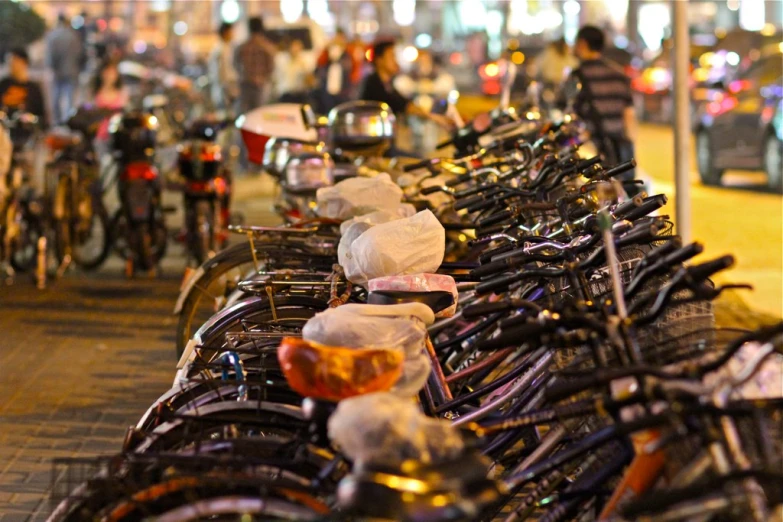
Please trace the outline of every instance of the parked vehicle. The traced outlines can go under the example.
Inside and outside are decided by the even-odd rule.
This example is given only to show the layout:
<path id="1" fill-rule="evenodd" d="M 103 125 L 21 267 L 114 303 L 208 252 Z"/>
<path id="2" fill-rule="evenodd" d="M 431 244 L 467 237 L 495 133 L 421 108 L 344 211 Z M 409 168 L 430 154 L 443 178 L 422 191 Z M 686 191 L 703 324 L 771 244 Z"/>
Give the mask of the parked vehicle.
<path id="1" fill-rule="evenodd" d="M 704 248 L 696 242 L 684 246 L 667 217 L 656 214 L 667 202 L 664 194 L 626 199 L 611 180 L 635 167 L 634 160 L 610 167 L 578 155 L 583 133 L 572 117 L 559 122 L 514 120 L 495 127 L 497 116 L 461 135 L 462 147 L 476 152 L 426 160 L 405 167 L 418 182 L 396 185 L 388 175 L 351 179 L 323 190 L 317 195 L 319 219 L 281 227 L 235 227 L 249 241 L 226 250 L 199 268 L 197 289 L 214 311 L 189 340 L 177 364 L 173 383 L 126 433 L 120 454 L 95 460 L 74 459 L 53 473 L 65 494 L 54 508 L 49 522 L 234 520 L 451 522 L 701 520 L 769 522 L 780 514 L 782 442 L 783 322 L 749 332 L 716 327 L 712 302 L 725 290 L 743 285 L 716 285 L 709 279 L 734 264 L 732 255 L 692 264 Z M 230 261 L 227 254 L 251 264 L 233 289 L 240 298 L 223 300 L 202 277 Z M 366 145 L 379 139 L 361 124 L 342 127 L 345 144 Z M 372 122 L 367 106 L 352 113 Z M 323 162 L 317 162 L 311 179 L 321 179 Z M 481 137 L 493 140 L 478 148 Z M 310 179 L 306 168 L 296 175 Z"/>
<path id="2" fill-rule="evenodd" d="M 46 259 L 38 255 L 39 248 L 45 248 L 46 227 L 45 222 L 45 205 L 31 184 L 35 152 L 34 148 L 38 135 L 38 119 L 35 115 L 18 110 L 12 114 L 0 111 L 0 171 L 0 266 L 1 276 L 8 282 L 12 282 L 16 272 L 30 272 Z M 38 270 L 37 274 L 42 274 L 44 270 Z"/>
<path id="3" fill-rule="evenodd" d="M 138 270 L 153 273 L 166 250 L 167 242 L 167 233 L 161 201 L 162 182 L 157 169 L 153 163 L 156 149 L 158 122 L 155 116 L 140 111 L 116 115 L 111 119 L 110 128 L 114 158 L 117 164 L 118 178 L 117 182 L 120 207 L 113 218 L 111 228 L 114 247 L 126 261 L 126 275 L 131 278 Z"/>
<path id="4" fill-rule="evenodd" d="M 55 158 L 47 165 L 46 188 L 53 187 L 47 197 L 51 207 L 50 214 L 54 231 L 54 250 L 58 263 L 58 273 L 62 274 L 73 262 L 83 269 L 95 269 L 102 265 L 110 253 L 110 218 L 103 202 L 103 186 L 100 169 L 100 162 L 93 145 L 97 133 L 106 120 L 117 111 L 83 106 L 67 122 L 70 133 L 54 132 L 48 135 L 46 141 Z"/>
<path id="5" fill-rule="evenodd" d="M 226 229 L 230 221 L 231 173 L 226 165 L 218 136 L 226 122 L 198 120 L 190 124 L 186 132 L 186 139 L 178 146 L 178 160 L 179 174 L 184 179 L 183 192 L 183 202 L 185 213 L 185 241 L 190 258 L 200 265 L 224 246 L 226 239 Z"/>
<path id="6" fill-rule="evenodd" d="M 777 191 L 783 190 L 783 164 L 781 160 L 783 149 L 783 47 L 779 45 L 739 74 L 737 78 L 725 85 L 719 98 L 707 104 L 696 131 L 697 157 L 699 172 L 702 182 L 708 185 L 720 185 L 724 171 L 729 169 L 760 170 L 767 174 L 767 184 L 770 189 Z"/>

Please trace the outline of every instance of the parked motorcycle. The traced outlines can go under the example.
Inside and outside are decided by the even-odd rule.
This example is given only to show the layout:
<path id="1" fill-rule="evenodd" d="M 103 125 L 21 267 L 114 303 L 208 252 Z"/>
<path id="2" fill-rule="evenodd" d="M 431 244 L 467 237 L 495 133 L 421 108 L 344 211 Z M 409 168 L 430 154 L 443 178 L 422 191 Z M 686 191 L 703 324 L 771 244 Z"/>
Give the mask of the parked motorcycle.
<path id="1" fill-rule="evenodd" d="M 161 181 L 158 169 L 153 165 L 158 127 L 157 117 L 149 114 L 138 112 L 115 115 L 110 122 L 113 156 L 117 163 L 118 179 L 117 183 L 120 206 L 113 219 L 111 227 L 114 247 L 126 260 L 126 276 L 131 277 L 138 271 L 145 271 L 152 274 L 165 253 L 167 242 L 167 234 L 161 202 Z"/>
<path id="2" fill-rule="evenodd" d="M 185 240 L 189 255 L 199 266 L 224 245 L 227 238 L 225 231 L 230 219 L 231 173 L 224 163 L 222 147 L 217 140 L 219 132 L 225 126 L 224 122 L 197 120 L 190 125 L 187 131 L 186 139 L 178 148 L 178 161 L 179 173 L 184 179 L 183 199 L 185 214 Z"/>

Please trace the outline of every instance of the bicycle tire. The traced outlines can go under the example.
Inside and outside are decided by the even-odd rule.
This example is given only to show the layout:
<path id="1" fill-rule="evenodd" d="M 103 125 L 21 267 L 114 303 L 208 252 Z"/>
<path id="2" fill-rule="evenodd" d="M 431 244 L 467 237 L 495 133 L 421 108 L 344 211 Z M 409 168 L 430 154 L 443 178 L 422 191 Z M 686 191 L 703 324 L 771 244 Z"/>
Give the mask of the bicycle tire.
<path id="1" fill-rule="evenodd" d="M 201 273 L 196 280 L 192 282 L 192 286 L 184 300 L 179 313 L 176 335 L 176 356 L 180 357 L 188 342 L 202 323 L 194 324 L 200 320 L 205 322 L 209 317 L 197 317 L 199 310 L 199 306 L 205 304 L 204 297 L 211 298 L 216 301 L 227 296 L 216 296 L 211 294 L 210 290 L 215 283 L 219 283 L 221 278 L 234 271 L 238 272 L 237 278 L 244 277 L 247 271 L 241 267 L 253 268 L 255 257 L 263 267 L 264 262 L 278 258 L 291 260 L 292 256 L 300 255 L 301 265 L 306 266 L 320 262 L 318 258 L 313 259 L 312 255 L 306 248 L 301 245 L 274 243 L 254 242 L 254 247 L 251 251 L 250 242 L 245 242 L 232 246 L 218 253 L 201 267 Z M 209 316 L 220 310 L 213 306 L 209 312 Z"/>

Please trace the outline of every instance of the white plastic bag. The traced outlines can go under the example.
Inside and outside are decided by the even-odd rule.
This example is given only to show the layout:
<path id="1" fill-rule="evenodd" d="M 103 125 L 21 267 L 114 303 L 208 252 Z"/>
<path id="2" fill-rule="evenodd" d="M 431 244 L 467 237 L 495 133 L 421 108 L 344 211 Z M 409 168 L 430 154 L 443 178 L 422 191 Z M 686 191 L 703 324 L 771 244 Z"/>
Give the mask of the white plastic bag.
<path id="1" fill-rule="evenodd" d="M 464 448 L 464 443 L 458 430 L 448 421 L 426 417 L 412 400 L 385 393 L 373 393 L 342 400 L 328 422 L 328 434 L 332 442 L 353 462 L 398 466 L 405 460 L 411 459 L 424 463 L 436 463 L 443 460 L 458 457 Z"/>
<path id="2" fill-rule="evenodd" d="M 405 203 L 401 203 L 394 209 L 384 209 L 361 215 L 343 222 L 340 226 L 340 231 L 343 235 L 352 224 L 359 222 L 367 223 L 373 226 L 384 223 L 410 217 L 416 213 L 415 209 L 412 204 Z"/>
<path id="3" fill-rule="evenodd" d="M 368 280 L 386 276 L 435 272 L 442 263 L 445 251 L 445 230 L 431 211 L 425 210 L 408 218 L 377 225 L 364 232 L 349 245 L 338 259 L 345 270 L 346 277 L 355 284 L 366 284 Z M 349 230 L 359 224 L 354 224 Z"/>
<path id="4" fill-rule="evenodd" d="M 421 292 L 448 291 L 453 295 L 454 301 L 453 305 L 448 308 L 437 313 L 435 316 L 439 318 L 450 317 L 456 313 L 458 298 L 458 293 L 456 283 L 452 276 L 439 274 L 418 274 L 394 276 L 390 276 L 375 278 L 368 282 L 368 290 L 371 292 L 379 290 L 388 290 L 408 292 Z"/>
<path id="5" fill-rule="evenodd" d="M 338 262 L 343 268 L 346 274 L 355 272 L 359 269 L 355 265 L 354 259 L 350 254 L 351 249 L 353 242 L 361 236 L 365 232 L 372 228 L 372 224 L 364 222 L 354 222 L 343 231 L 338 246 Z"/>
<path id="6" fill-rule="evenodd" d="M 419 303 L 410 303 L 418 306 L 404 305 L 400 306 L 347 305 L 330 309 L 317 314 L 306 323 L 302 331 L 303 339 L 325 345 L 359 349 L 365 348 L 400 350 L 404 355 L 403 373 L 393 389 L 395 393 L 405 396 L 413 396 L 421 390 L 432 369 L 428 356 L 424 350 L 424 344 L 426 333 L 425 325 L 432 316 L 432 312 L 426 306 Z M 398 315 L 378 315 L 378 313 L 392 313 L 396 311 Z"/>
<path id="7" fill-rule="evenodd" d="M 393 182 L 388 174 L 383 173 L 371 178 L 359 177 L 349 178 L 330 187 L 324 187 L 317 190 L 316 194 L 317 206 L 316 211 L 320 217 L 342 220 L 346 220 L 356 216 L 384 209 L 394 210 L 399 206 L 403 193 L 401 189 Z"/>

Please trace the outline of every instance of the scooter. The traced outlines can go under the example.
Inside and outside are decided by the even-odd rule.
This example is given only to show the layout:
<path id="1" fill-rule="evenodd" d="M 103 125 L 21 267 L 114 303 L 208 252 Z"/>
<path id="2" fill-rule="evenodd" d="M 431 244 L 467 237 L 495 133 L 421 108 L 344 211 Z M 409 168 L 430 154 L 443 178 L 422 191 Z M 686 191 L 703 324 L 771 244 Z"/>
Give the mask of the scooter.
<path id="1" fill-rule="evenodd" d="M 224 246 L 227 239 L 226 232 L 230 219 L 231 173 L 223 160 L 222 146 L 217 142 L 218 133 L 226 126 L 225 122 L 198 120 L 190 125 L 186 132 L 186 139 L 178 146 L 178 164 L 180 177 L 184 178 L 183 199 L 185 214 L 185 241 L 190 258 L 200 265 Z"/>
<path id="2" fill-rule="evenodd" d="M 161 179 L 154 160 L 158 122 L 155 116 L 140 112 L 114 115 L 110 123 L 113 155 L 117 165 L 118 178 L 117 182 L 120 207 L 114 217 L 111 227 L 114 247 L 126 261 L 126 277 L 132 277 L 140 270 L 154 276 L 159 262 L 165 254 L 167 243 L 167 234 L 161 202 Z"/>

